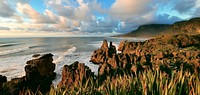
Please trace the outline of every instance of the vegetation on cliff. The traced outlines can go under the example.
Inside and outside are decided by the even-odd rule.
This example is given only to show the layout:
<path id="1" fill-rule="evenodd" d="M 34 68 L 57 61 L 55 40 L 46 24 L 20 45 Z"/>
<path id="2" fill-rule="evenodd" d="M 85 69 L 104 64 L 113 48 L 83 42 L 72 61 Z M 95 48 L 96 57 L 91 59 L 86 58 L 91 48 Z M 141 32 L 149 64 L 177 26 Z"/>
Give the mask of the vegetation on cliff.
<path id="1" fill-rule="evenodd" d="M 159 35 L 170 34 L 177 34 L 181 33 L 184 34 L 182 33 L 189 34 L 196 34 L 200 33 L 200 17 L 195 17 L 197 18 L 193 18 L 189 20 L 182 21 L 176 22 L 173 24 L 152 24 L 139 26 L 138 29 L 135 30 L 126 34 L 120 35 L 115 36 L 117 37 L 154 37 Z"/>

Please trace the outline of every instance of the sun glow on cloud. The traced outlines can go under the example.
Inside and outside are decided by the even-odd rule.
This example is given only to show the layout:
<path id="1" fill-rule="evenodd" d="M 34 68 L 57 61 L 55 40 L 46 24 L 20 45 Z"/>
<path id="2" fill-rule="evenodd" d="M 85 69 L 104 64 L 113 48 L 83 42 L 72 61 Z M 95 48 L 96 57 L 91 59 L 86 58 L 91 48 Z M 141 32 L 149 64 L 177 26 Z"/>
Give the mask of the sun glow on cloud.
<path id="1" fill-rule="evenodd" d="M 39 33 L 37 32 L 27 32 L 23 31 L 25 32 L 18 31 L 12 32 L 14 31 L 0 31 L 1 36 L 0 37 L 63 37 L 78 36 L 73 34 L 75 33 L 67 32 L 48 32 L 40 31 Z"/>
<path id="2" fill-rule="evenodd" d="M 7 0 L 0 0 L 0 9 L 2 9 L 0 12 L 0 37 L 7 37 L 24 36 L 22 37 L 31 36 L 63 36 L 86 35 L 93 35 L 121 33 L 129 32 L 135 29 L 140 25 L 152 23 L 158 23 L 167 24 L 184 19 L 188 19 L 194 17 L 200 16 L 200 0 L 138 0 L 77 0 L 13 0 L 15 1 Z"/>

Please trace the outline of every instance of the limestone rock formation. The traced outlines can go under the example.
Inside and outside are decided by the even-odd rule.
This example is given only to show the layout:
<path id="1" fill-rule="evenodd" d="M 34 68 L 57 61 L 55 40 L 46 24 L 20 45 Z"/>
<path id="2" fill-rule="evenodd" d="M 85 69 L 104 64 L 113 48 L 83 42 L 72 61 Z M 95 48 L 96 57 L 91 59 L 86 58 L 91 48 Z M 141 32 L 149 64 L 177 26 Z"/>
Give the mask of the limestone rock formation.
<path id="1" fill-rule="evenodd" d="M 153 63 L 153 69 L 157 68 L 157 66 L 162 65 L 167 65 L 167 67 L 171 68 L 171 69 L 180 67 L 180 65 L 184 65 L 184 68 L 194 72 L 199 72 L 199 68 L 200 58 L 200 49 L 199 51 L 200 45 L 200 35 L 192 35 L 180 34 L 178 35 L 168 35 L 162 36 L 152 39 L 148 40 L 144 42 L 130 42 L 124 41 L 123 44 L 120 44 L 120 52 L 121 50 L 123 54 L 134 55 L 135 55 L 139 58 L 137 58 L 139 64 L 140 63 L 142 65 L 147 64 L 152 65 Z M 182 64 L 177 64 L 177 63 L 181 63 Z M 134 63 L 136 62 L 132 62 L 130 63 Z"/>
<path id="2" fill-rule="evenodd" d="M 29 61 L 27 61 L 27 66 L 26 64 L 25 69 L 26 75 L 20 78 L 15 78 L 10 81 L 6 82 L 0 89 L 0 95 L 18 95 L 28 89 L 34 92 L 39 91 L 42 93 L 47 93 L 50 89 L 51 84 L 52 86 L 52 80 L 55 78 L 56 74 L 54 72 L 55 68 L 55 64 L 51 62 L 53 61 L 52 54 L 45 54 L 43 55 L 38 55 L 37 58 L 35 58 Z"/>
<path id="3" fill-rule="evenodd" d="M 119 46 L 118 47 L 118 51 L 122 52 L 117 54 L 113 52 L 112 56 L 107 56 L 108 51 L 105 51 L 105 55 L 104 53 L 100 53 L 98 52 L 103 51 L 104 46 L 107 48 L 108 44 L 104 41 L 102 47 L 93 53 L 91 60 L 95 59 L 95 61 L 91 61 L 96 64 L 100 64 L 100 66 L 98 70 L 98 77 L 100 81 L 103 81 L 107 76 L 112 77 L 114 77 L 118 75 L 123 75 L 124 73 L 133 74 L 149 69 L 153 70 L 160 69 L 167 73 L 171 73 L 168 71 L 173 70 L 179 70 L 181 69 L 189 71 L 192 73 L 199 73 L 200 71 L 200 35 L 195 35 L 180 34 L 176 35 L 167 35 L 161 36 L 141 42 L 134 42 L 124 41 L 120 42 Z M 101 60 L 102 57 L 105 60 Z M 110 50 L 108 49 L 104 49 L 105 50 Z"/>
<path id="4" fill-rule="evenodd" d="M 66 65 L 63 67 L 62 74 L 62 79 L 58 85 L 59 88 L 66 88 L 64 89 L 68 88 L 70 89 L 74 87 L 79 87 L 79 85 L 84 85 L 88 79 L 94 79 L 94 74 L 89 67 L 85 66 L 83 63 L 79 63 L 78 61 L 70 65 Z"/>
<path id="5" fill-rule="evenodd" d="M 110 46 L 108 48 L 108 45 L 107 40 L 104 40 L 102 45 L 100 49 L 94 51 L 91 57 L 90 63 L 91 62 L 93 62 L 95 64 L 102 64 L 108 59 L 106 58 L 112 57 L 115 53 L 116 55 L 116 50 L 115 46 L 112 45 L 112 42 L 110 42 Z"/>

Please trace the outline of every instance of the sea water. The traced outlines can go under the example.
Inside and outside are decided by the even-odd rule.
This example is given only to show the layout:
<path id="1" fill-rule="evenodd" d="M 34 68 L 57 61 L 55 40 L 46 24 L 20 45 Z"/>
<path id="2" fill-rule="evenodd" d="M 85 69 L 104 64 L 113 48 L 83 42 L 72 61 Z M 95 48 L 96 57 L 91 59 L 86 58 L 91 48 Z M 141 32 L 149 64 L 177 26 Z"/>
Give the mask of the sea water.
<path id="1" fill-rule="evenodd" d="M 25 75 L 24 67 L 25 67 L 27 61 L 32 59 L 32 55 L 37 54 L 51 53 L 55 56 L 53 56 L 54 61 L 52 62 L 56 64 L 56 67 L 55 72 L 57 73 L 57 77 L 54 81 L 55 84 L 59 82 L 61 78 L 62 67 L 65 65 L 69 65 L 76 61 L 80 61 L 78 62 L 83 63 L 91 68 L 91 70 L 97 74 L 98 69 L 98 65 L 95 65 L 89 62 L 92 52 L 100 47 L 104 39 L 105 39 L 109 42 L 110 41 L 112 41 L 116 48 L 120 41 L 124 40 L 139 41 L 146 40 L 144 39 L 122 39 L 118 38 L 102 37 L 58 37 L 60 38 L 54 37 L 48 37 L 40 38 L 34 37 L 36 38 L 0 38 L 0 75 L 8 76 L 7 77 L 8 80 L 13 79 L 11 78 L 21 77 Z"/>

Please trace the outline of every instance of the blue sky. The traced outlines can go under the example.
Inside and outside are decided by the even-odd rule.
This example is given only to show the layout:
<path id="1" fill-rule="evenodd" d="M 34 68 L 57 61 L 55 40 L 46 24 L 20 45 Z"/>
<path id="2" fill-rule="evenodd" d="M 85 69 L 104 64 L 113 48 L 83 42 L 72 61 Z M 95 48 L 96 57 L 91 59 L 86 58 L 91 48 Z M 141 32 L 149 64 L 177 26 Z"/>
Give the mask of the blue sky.
<path id="1" fill-rule="evenodd" d="M 0 37 L 9 36 L 50 36 L 60 36 L 67 35 L 65 36 L 76 35 L 97 35 L 122 33 L 126 33 L 131 31 L 135 29 L 141 25 L 153 23 L 164 24 L 171 24 L 177 21 L 190 19 L 191 18 L 200 16 L 200 0 L 17 0 L 13 1 L 9 0 L 0 0 L 0 9 L 2 9 L 0 12 Z"/>
<path id="2" fill-rule="evenodd" d="M 46 8 L 45 9 L 45 5 L 43 1 L 41 0 L 30 0 L 30 3 L 29 4 L 38 12 L 43 13 Z"/>

